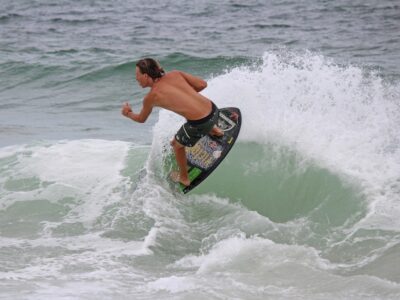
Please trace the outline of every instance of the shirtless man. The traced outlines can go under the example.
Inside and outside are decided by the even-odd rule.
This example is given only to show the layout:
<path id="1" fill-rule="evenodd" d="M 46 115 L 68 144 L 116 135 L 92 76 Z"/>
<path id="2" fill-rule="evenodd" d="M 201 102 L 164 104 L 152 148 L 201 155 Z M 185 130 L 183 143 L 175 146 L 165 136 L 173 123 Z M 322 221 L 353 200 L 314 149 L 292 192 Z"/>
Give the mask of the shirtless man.
<path id="1" fill-rule="evenodd" d="M 187 121 L 178 131 L 171 142 L 179 169 L 179 172 L 172 172 L 171 177 L 175 182 L 179 182 L 186 186 L 190 185 L 188 174 L 185 146 L 190 147 L 194 146 L 199 140 L 202 137 L 209 133 L 218 136 L 222 136 L 224 132 L 215 125 L 218 119 L 218 109 L 213 102 L 199 93 L 202 90 L 207 87 L 207 83 L 200 78 L 180 71 L 173 71 L 165 73 L 156 60 L 150 58 L 146 58 L 138 61 L 136 65 L 136 79 L 142 88 L 151 87 L 150 91 L 145 97 L 143 101 L 143 106 L 140 113 L 134 113 L 131 107 L 128 103 L 124 103 L 122 110 L 123 115 L 137 122 L 141 123 L 145 122 L 152 111 L 153 107 L 160 107 L 174 112 L 184 117 Z"/>

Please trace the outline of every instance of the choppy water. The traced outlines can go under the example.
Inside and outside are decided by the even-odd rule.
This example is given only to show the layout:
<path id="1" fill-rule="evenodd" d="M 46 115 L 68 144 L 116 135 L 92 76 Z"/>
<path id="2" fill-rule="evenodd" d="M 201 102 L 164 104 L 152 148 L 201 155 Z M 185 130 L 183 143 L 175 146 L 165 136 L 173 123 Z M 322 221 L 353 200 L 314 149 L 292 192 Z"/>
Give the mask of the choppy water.
<path id="1" fill-rule="evenodd" d="M 397 1 L 236 1 L 113 1 L 46 1 L 0 1 L 0 299 L 398 299 L 400 295 L 400 141 L 399 137 L 400 123 L 400 7 Z M 146 124 L 135 124 L 120 116 L 120 104 L 128 98 L 137 110 L 144 94 L 134 80 L 135 61 L 144 56 L 155 56 L 167 70 L 181 69 L 207 78 L 208 88 L 203 92 L 220 106 L 239 106 L 244 116 L 240 139 L 225 161 L 206 182 L 187 196 L 174 195 L 165 181 L 161 169 L 165 146 L 183 120 L 169 112 L 156 110 Z"/>

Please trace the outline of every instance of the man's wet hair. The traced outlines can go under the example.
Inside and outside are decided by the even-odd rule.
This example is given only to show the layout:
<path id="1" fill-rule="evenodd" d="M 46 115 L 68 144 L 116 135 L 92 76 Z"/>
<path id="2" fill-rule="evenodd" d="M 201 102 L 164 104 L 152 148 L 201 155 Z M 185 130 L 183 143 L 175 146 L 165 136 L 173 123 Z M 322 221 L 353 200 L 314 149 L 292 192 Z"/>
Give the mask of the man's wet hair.
<path id="1" fill-rule="evenodd" d="M 161 78 L 165 73 L 164 69 L 163 69 L 157 61 L 151 58 L 143 58 L 145 59 L 140 59 L 136 64 L 142 74 L 146 74 L 152 78 L 154 80 L 158 78 Z"/>

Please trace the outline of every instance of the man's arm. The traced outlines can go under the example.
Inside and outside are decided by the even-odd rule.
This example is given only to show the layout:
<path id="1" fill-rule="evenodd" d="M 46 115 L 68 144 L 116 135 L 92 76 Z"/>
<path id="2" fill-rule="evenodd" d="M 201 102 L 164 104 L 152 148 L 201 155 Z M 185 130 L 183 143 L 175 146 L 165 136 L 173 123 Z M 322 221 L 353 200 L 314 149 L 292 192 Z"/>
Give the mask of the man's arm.
<path id="1" fill-rule="evenodd" d="M 122 110 L 122 114 L 127 117 L 135 121 L 140 123 L 144 123 L 145 122 L 152 111 L 153 107 L 152 101 L 150 97 L 146 96 L 143 101 L 143 106 L 139 114 L 134 113 L 131 108 L 129 104 L 127 103 L 124 104 Z"/>
<path id="2" fill-rule="evenodd" d="M 207 86 L 207 82 L 200 78 L 184 72 L 180 71 L 178 71 L 188 83 L 191 86 L 198 92 L 199 92 L 206 88 Z"/>

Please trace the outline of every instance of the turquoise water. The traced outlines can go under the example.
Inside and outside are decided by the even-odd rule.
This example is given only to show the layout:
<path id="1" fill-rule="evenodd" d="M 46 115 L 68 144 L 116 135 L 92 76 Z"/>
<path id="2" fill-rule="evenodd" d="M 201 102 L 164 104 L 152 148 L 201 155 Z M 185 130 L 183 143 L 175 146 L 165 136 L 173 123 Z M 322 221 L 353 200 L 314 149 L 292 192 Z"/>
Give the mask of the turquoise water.
<path id="1" fill-rule="evenodd" d="M 397 1 L 267 1 L 201 1 L 194 3 L 183 1 L 48 1 L 0 2 L 0 299 L 398 299 L 400 295 L 400 153 L 398 133 L 400 128 L 400 51 L 399 24 L 400 8 Z M 128 101 L 139 110 L 144 92 L 133 79 L 136 59 L 153 55 L 167 70 L 180 69 L 203 77 L 209 82 L 204 94 L 221 106 L 238 106 L 243 113 L 243 125 L 238 142 L 218 169 L 200 186 L 184 197 L 173 192 L 164 178 L 162 159 L 170 151 L 169 141 L 184 120 L 171 113 L 156 109 L 145 124 L 135 124 L 120 115 L 123 101 Z"/>

